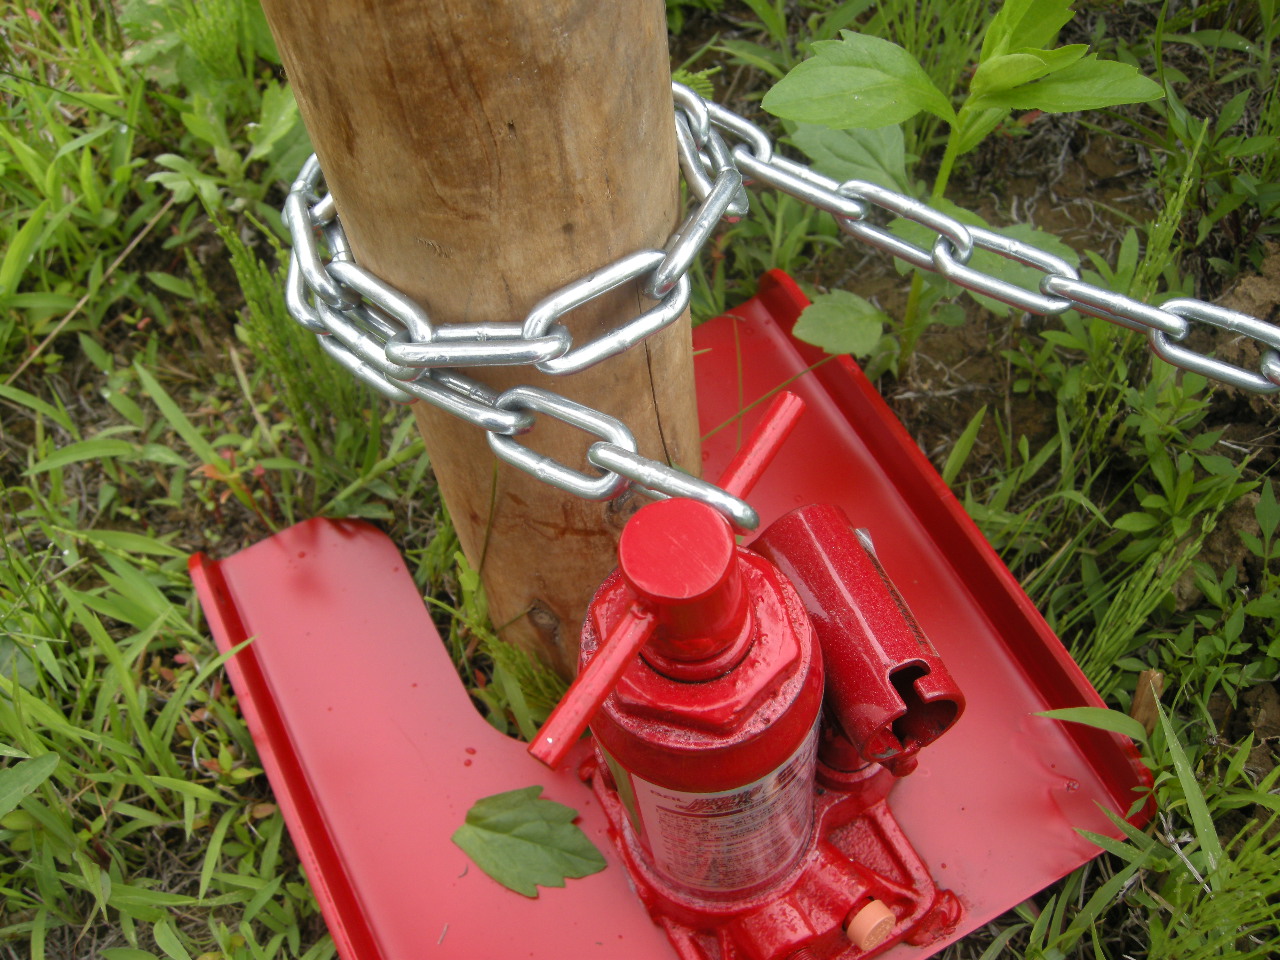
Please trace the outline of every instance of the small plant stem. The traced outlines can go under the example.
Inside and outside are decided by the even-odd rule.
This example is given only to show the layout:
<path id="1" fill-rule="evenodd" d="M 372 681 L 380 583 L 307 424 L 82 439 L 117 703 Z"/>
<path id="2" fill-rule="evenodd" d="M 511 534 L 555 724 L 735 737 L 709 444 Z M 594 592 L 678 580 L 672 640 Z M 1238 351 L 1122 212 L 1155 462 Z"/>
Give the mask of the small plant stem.
<path id="1" fill-rule="evenodd" d="M 907 302 L 903 318 L 901 347 L 896 366 L 896 375 L 901 376 L 912 356 L 923 327 L 923 322 L 919 316 L 921 299 L 923 291 L 923 275 L 918 270 L 913 273 Z M 961 124 L 958 120 L 950 129 L 943 157 L 930 195 L 931 201 L 936 202 L 943 196 L 958 155 L 958 132 Z"/>
<path id="2" fill-rule="evenodd" d="M 938 170 L 931 193 L 931 201 L 936 202 L 942 198 L 949 181 L 955 162 L 958 157 L 958 145 L 959 141 L 958 132 L 961 125 L 960 117 L 950 129 L 943 157 Z M 965 113 L 962 107 L 961 116 Z"/>
<path id="3" fill-rule="evenodd" d="M 923 276 L 918 270 L 913 273 L 903 320 L 900 351 L 896 364 L 895 373 L 900 378 L 913 355 L 915 345 L 921 332 L 920 325 L 918 321 L 919 305 L 923 289 Z"/>
<path id="4" fill-rule="evenodd" d="M 367 485 L 373 480 L 402 463 L 421 455 L 424 451 L 424 446 L 421 440 L 416 440 L 400 450 L 380 460 L 330 499 L 320 511 L 318 515 L 327 515 L 343 500 Z"/>

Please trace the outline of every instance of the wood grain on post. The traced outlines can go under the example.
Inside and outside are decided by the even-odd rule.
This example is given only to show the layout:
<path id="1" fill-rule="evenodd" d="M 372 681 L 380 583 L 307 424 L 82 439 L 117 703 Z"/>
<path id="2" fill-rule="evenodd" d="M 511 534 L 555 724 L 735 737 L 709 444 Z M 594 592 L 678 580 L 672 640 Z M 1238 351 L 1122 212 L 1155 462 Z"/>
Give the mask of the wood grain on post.
<path id="1" fill-rule="evenodd" d="M 576 278 L 637 250 L 662 247 L 677 221 L 678 191 L 664 8 L 659 0 L 622 3 L 570 2 L 566 0 L 262 0 L 357 262 L 418 300 L 437 323 L 522 320 L 538 300 Z M 414 408 L 442 493 L 469 561 L 481 569 L 493 618 L 508 639 L 538 650 L 565 675 L 574 671 L 581 618 L 592 592 L 613 565 L 616 537 L 633 504 L 580 501 L 494 459 L 481 430 L 418 402 Z M 522 383 L 545 387 L 622 419 L 634 432 L 642 454 L 697 472 L 700 460 L 693 391 L 688 317 L 640 346 L 580 374 L 548 378 L 530 367 L 479 370 L 473 375 L 498 390 Z M 634 284 L 587 304 L 565 319 L 578 344 L 651 306 Z M 576 469 L 591 471 L 584 456 L 593 437 L 542 416 L 522 442 Z"/>

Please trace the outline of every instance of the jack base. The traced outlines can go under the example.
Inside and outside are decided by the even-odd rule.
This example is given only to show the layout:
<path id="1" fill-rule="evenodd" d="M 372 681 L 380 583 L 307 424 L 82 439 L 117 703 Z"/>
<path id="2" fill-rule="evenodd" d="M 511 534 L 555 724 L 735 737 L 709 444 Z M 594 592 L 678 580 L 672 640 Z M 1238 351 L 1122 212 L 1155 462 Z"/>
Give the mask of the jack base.
<path id="1" fill-rule="evenodd" d="M 888 808 L 887 797 L 897 779 L 878 765 L 853 774 L 820 769 L 819 779 L 840 789 L 817 787 L 815 838 L 792 872 L 762 892 L 728 902 L 707 899 L 671 885 L 653 869 L 639 844 L 606 765 L 595 754 L 583 762 L 578 775 L 591 785 L 609 822 L 609 832 L 653 921 L 666 932 L 680 960 L 855 960 L 875 956 L 902 942 L 922 947 L 947 936 L 960 921 L 962 909 L 954 893 L 939 889 Z M 887 917 L 864 947 L 856 945 L 845 931 L 849 919 L 876 901 L 892 913 L 892 928 Z"/>

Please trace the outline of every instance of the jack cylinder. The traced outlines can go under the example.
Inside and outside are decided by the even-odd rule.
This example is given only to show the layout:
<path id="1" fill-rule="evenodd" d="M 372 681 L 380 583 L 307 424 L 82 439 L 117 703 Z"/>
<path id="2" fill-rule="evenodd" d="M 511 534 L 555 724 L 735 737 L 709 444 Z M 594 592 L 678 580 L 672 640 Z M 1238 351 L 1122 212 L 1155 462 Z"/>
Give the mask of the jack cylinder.
<path id="1" fill-rule="evenodd" d="M 691 500 L 666 500 L 644 507 L 628 524 L 619 547 L 620 566 L 598 590 L 583 629 L 580 677 L 641 608 L 655 619 L 652 636 L 621 676 L 590 723 L 598 748 L 627 814 L 633 836 L 653 870 L 674 888 L 707 900 L 738 898 L 766 888 L 788 874 L 810 849 L 814 820 L 813 792 L 822 690 L 822 662 L 808 618 L 795 591 L 768 561 L 736 545 L 727 523 L 714 510 Z"/>

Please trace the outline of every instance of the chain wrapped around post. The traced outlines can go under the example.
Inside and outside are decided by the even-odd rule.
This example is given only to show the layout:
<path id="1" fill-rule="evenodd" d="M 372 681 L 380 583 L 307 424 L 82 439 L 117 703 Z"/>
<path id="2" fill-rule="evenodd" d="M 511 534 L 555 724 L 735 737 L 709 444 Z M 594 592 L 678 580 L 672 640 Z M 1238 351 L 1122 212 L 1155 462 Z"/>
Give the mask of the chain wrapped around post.
<path id="1" fill-rule="evenodd" d="M 1152 352 L 1173 366 L 1255 393 L 1280 392 L 1280 326 L 1197 299 L 1174 298 L 1156 307 L 1083 281 L 1069 263 L 1034 246 L 990 230 L 968 226 L 918 200 L 876 184 L 854 180 L 841 183 L 776 153 L 770 137 L 757 125 L 681 85 L 673 84 L 675 135 L 684 178 L 698 203 L 663 250 L 643 250 L 601 266 L 543 299 L 522 321 L 434 325 L 422 307 L 354 262 L 331 196 L 318 192 L 322 176 L 319 160 L 312 155 L 291 187 L 282 215 L 293 241 L 284 293 L 288 311 L 343 368 L 395 403 L 427 402 L 485 430 L 496 456 L 561 489 L 589 499 L 611 499 L 630 487 L 649 497 L 681 496 L 698 499 L 721 511 L 739 530 L 755 529 L 759 518 L 747 503 L 712 484 L 640 455 L 632 433 L 618 419 L 542 389 L 518 386 L 500 395 L 459 371 L 468 367 L 530 365 L 549 375 L 573 374 L 625 351 L 677 320 L 690 302 L 689 268 L 721 220 L 738 221 L 747 211 L 746 183 L 764 184 L 832 214 L 842 232 L 967 289 L 1037 315 L 1054 316 L 1073 310 L 1146 334 Z M 577 345 L 561 318 L 588 301 L 636 278 L 655 305 L 593 340 Z M 535 428 L 536 414 L 554 417 L 597 437 L 584 458 L 596 471 L 585 473 L 535 453 L 514 438 Z M 1260 343 L 1265 348 L 1257 372 L 1202 354 L 1182 345 L 1196 322 L 1231 331 Z M 968 265 L 974 249 L 986 250 L 1043 272 L 1036 290 L 1025 289 Z M 869 218 L 874 208 L 922 225 L 937 235 L 930 250 L 906 241 Z"/>

